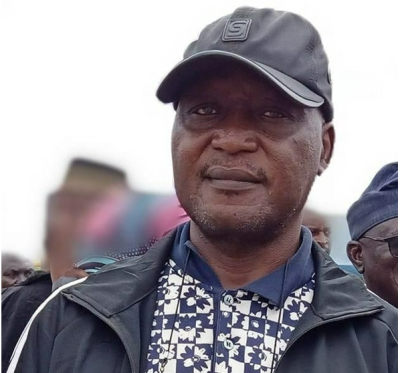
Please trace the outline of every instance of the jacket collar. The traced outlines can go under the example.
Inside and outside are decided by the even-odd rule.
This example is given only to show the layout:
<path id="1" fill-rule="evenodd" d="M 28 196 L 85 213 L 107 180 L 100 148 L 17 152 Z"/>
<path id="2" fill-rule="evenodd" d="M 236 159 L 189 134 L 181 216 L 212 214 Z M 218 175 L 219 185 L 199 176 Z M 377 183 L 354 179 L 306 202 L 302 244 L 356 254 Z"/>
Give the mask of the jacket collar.
<path id="1" fill-rule="evenodd" d="M 65 294 L 71 294 L 83 301 L 105 316 L 108 317 L 121 312 L 138 302 L 154 291 L 157 287 L 159 277 L 170 255 L 175 237 L 176 231 L 174 230 L 156 243 L 143 255 L 111 264 L 102 270 L 89 276 L 85 282 L 67 289 L 62 292 Z"/>
<path id="2" fill-rule="evenodd" d="M 159 277 L 165 265 L 171 254 L 177 230 L 174 230 L 154 245 L 144 255 L 112 264 L 108 268 L 90 276 L 85 282 L 64 290 L 64 294 L 72 294 L 105 316 L 110 317 L 125 310 L 143 299 L 156 290 Z M 382 305 L 366 288 L 363 282 L 354 276 L 347 274 L 337 266 L 329 256 L 314 243 L 312 248 L 312 252 L 316 274 L 315 279 L 316 280 L 314 297 L 312 307 L 315 315 L 324 320 L 365 312 L 382 309 Z"/>
<path id="3" fill-rule="evenodd" d="M 312 253 L 316 272 L 315 277 L 315 288 L 313 301 L 311 305 L 315 314 L 325 320 L 365 312 L 369 312 L 375 310 L 383 309 L 382 303 L 377 300 L 367 289 L 363 281 L 354 275 L 344 272 L 314 241 L 312 249 Z"/>

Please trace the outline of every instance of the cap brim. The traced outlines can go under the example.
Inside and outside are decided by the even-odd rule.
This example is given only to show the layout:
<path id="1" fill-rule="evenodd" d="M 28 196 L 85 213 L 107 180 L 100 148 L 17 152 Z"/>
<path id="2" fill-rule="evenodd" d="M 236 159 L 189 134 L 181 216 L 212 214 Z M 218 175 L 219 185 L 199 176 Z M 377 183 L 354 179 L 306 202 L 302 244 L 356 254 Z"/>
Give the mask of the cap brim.
<path id="1" fill-rule="evenodd" d="M 228 52 L 216 50 L 212 50 L 198 53 L 187 58 L 174 67 L 161 83 L 156 94 L 160 101 L 167 103 L 178 101 L 183 88 L 195 77 L 205 71 L 215 68 L 217 62 L 225 60 L 228 61 L 235 61 L 251 68 L 256 72 L 263 76 L 294 100 L 307 107 L 316 108 L 323 105 L 324 99 L 299 82 L 275 69 L 261 63 L 248 59 L 236 54 Z"/>

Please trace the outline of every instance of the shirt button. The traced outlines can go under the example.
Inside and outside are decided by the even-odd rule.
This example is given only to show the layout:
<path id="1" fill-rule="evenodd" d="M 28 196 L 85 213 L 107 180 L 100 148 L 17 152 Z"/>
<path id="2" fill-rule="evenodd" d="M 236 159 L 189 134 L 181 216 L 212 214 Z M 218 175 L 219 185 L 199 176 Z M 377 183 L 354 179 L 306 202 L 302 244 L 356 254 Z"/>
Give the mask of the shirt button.
<path id="1" fill-rule="evenodd" d="M 234 346 L 233 342 L 231 340 L 227 339 L 224 342 L 224 346 L 227 350 L 231 350 Z"/>
<path id="2" fill-rule="evenodd" d="M 226 294 L 223 299 L 223 302 L 228 306 L 232 306 L 233 302 L 234 304 L 234 299 L 232 295 L 228 294 Z"/>
<path id="3" fill-rule="evenodd" d="M 229 316 L 229 312 L 225 311 L 224 313 L 223 311 L 223 316 L 226 318 L 230 317 Z"/>

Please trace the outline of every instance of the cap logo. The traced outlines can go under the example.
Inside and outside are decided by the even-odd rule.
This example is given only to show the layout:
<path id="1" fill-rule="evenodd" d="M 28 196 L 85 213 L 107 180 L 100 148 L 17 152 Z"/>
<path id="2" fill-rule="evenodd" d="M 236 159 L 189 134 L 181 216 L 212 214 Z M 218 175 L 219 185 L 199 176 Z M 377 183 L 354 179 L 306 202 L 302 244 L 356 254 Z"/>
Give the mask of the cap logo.
<path id="1" fill-rule="evenodd" d="M 223 33 L 222 40 L 227 42 L 232 41 L 246 41 L 248 37 L 249 32 L 252 20 L 248 18 L 249 19 L 232 20 L 228 20 L 225 26 L 224 32 Z"/>

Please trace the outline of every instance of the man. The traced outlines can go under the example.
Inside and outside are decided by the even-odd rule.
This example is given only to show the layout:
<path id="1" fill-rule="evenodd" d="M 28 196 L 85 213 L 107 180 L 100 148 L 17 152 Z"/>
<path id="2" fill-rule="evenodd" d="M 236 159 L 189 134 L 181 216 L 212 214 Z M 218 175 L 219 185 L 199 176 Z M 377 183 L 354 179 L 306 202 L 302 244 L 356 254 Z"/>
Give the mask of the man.
<path id="1" fill-rule="evenodd" d="M 315 177 L 322 174 L 330 161 L 334 143 L 333 112 L 327 59 L 317 32 L 309 22 L 294 14 L 267 9 L 240 8 L 232 14 L 218 20 L 203 30 L 198 40 L 190 45 L 183 61 L 175 67 L 158 88 L 157 96 L 164 102 L 173 102 L 177 111 L 172 137 L 173 168 L 177 196 L 191 220 L 158 242 L 142 257 L 112 265 L 56 295 L 36 317 L 16 350 L 10 372 L 175 372 L 276 372 L 341 373 L 394 372 L 396 368 L 395 347 L 396 311 L 365 290 L 361 281 L 346 275 L 313 243 L 310 231 L 301 227 L 302 211 Z"/>
<path id="2" fill-rule="evenodd" d="M 352 240 L 348 243 L 347 252 L 349 258 L 358 272 L 363 275 L 367 287 L 373 292 L 397 308 L 398 304 L 398 166 L 397 162 L 384 166 L 376 175 L 359 200 L 354 203 L 348 211 L 347 218 Z"/>
<path id="3" fill-rule="evenodd" d="M 13 254 L 2 254 L 2 289 L 10 287 L 22 282 L 28 278 L 32 273 L 34 271 L 33 267 L 33 263 L 28 260 L 23 259 Z"/>
<path id="4" fill-rule="evenodd" d="M 304 212 L 302 224 L 309 229 L 314 239 L 320 246 L 323 249 L 330 255 L 330 248 L 329 243 L 330 231 L 328 227 L 324 217 L 316 211 L 306 208 Z"/>

